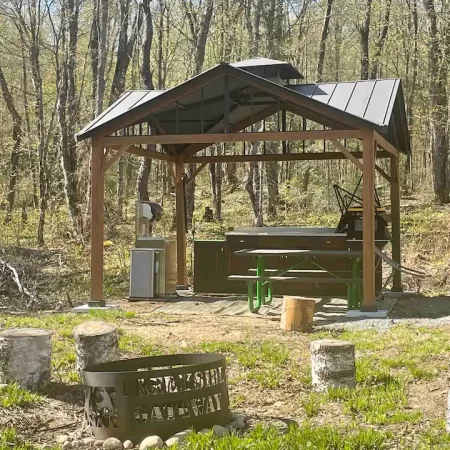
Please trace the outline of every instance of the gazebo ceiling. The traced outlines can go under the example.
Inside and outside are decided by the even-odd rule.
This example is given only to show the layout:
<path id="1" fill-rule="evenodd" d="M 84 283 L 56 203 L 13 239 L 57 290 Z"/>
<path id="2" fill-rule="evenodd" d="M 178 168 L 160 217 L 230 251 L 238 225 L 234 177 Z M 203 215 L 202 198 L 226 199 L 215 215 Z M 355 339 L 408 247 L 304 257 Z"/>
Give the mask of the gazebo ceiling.
<path id="1" fill-rule="evenodd" d="M 297 73 L 293 76 L 301 75 L 290 64 L 271 60 L 256 59 L 234 64 L 221 64 L 171 89 L 164 91 L 127 91 L 112 105 L 77 134 L 77 140 L 98 136 L 104 136 L 134 125 L 150 123 L 156 124 L 157 134 L 195 134 L 211 132 L 217 133 L 225 130 L 225 109 L 228 104 L 228 122 L 232 131 L 238 131 L 273 115 L 280 109 L 288 110 L 331 129 L 373 129 L 404 153 L 410 153 L 410 144 L 402 88 L 400 79 L 294 85 L 283 85 L 252 73 L 252 63 L 264 61 L 272 63 L 267 67 L 281 67 L 289 71 L 289 66 Z M 177 146 L 177 151 L 183 151 L 184 146 Z"/>

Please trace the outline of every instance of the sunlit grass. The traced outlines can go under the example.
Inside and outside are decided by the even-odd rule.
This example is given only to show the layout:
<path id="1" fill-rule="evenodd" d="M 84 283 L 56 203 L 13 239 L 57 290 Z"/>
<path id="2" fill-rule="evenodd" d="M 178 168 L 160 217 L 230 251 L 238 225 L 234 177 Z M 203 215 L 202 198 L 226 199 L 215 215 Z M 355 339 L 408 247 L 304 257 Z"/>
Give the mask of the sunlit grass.
<path id="1" fill-rule="evenodd" d="M 232 435 L 217 439 L 211 434 L 191 434 L 188 438 L 184 449 L 189 450 L 246 450 L 250 449 L 267 450 L 301 450 L 305 449 L 326 450 L 383 450 L 388 448 L 389 433 L 380 432 L 372 429 L 366 429 L 355 426 L 348 429 L 330 426 L 321 426 L 315 427 L 307 422 L 300 427 L 291 426 L 287 433 L 281 433 L 275 428 L 266 428 L 258 426 L 243 436 Z"/>
<path id="2" fill-rule="evenodd" d="M 8 427 L 9 428 L 0 429 L 0 450 L 37 450 L 41 448 L 36 446 L 31 443 L 21 438 L 17 432 L 14 428 Z M 53 447 L 47 447 L 47 450 L 61 450 L 57 445 Z"/>
<path id="3" fill-rule="evenodd" d="M 40 404 L 43 400 L 43 397 L 39 394 L 22 389 L 16 382 L 12 384 L 7 384 L 6 386 L 0 387 L 0 406 L 7 409 L 17 407 L 24 408 Z"/>

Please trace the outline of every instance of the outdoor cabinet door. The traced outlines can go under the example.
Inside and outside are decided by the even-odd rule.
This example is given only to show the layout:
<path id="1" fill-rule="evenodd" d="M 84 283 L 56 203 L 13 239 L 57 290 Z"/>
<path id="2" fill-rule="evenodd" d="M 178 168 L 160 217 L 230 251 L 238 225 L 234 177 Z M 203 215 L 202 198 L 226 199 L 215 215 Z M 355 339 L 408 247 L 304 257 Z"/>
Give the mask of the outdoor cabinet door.
<path id="1" fill-rule="evenodd" d="M 225 293 L 226 274 L 225 267 L 225 241 L 194 241 L 194 291 L 197 293 Z"/>

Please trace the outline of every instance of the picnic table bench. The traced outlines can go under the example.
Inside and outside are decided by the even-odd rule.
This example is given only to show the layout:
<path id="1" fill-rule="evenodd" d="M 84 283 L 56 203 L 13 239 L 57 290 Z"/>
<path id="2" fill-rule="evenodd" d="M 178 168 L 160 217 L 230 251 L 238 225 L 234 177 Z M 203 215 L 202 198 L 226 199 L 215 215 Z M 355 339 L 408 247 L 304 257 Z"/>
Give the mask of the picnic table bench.
<path id="1" fill-rule="evenodd" d="M 248 302 L 250 311 L 255 312 L 263 305 L 272 301 L 273 295 L 273 282 L 288 282 L 316 284 L 347 284 L 347 300 L 349 309 L 358 309 L 362 298 L 362 290 L 360 273 L 361 269 L 362 251 L 354 250 L 321 250 L 299 249 L 245 249 L 234 252 L 235 256 L 250 257 L 256 259 L 256 269 L 250 269 L 249 272 L 256 272 L 255 275 L 229 275 L 227 280 L 238 281 L 246 281 L 248 286 Z M 321 257 L 349 257 L 352 262 L 351 279 L 347 276 L 340 276 L 340 272 L 348 275 L 348 272 L 332 271 L 319 264 L 316 259 Z M 265 269 L 267 257 L 277 257 L 288 260 L 293 257 L 298 260 L 285 269 Z M 298 269 L 306 263 L 312 264 L 318 269 Z M 254 303 L 254 287 L 256 283 L 256 307 Z M 268 298 L 266 303 L 266 286 L 267 288 Z"/>

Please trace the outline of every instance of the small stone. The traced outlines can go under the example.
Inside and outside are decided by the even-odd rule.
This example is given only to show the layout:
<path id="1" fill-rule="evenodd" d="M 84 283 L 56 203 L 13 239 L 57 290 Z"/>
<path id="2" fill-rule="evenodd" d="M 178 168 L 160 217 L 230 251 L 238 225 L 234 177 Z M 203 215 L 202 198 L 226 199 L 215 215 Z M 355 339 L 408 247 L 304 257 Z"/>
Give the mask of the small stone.
<path id="1" fill-rule="evenodd" d="M 241 429 L 245 428 L 245 422 L 243 417 L 237 417 L 233 419 L 230 425 L 234 428 L 237 429 Z"/>
<path id="2" fill-rule="evenodd" d="M 97 442 L 96 438 L 92 437 L 86 437 L 88 438 L 84 438 L 82 441 L 85 446 L 89 448 L 94 447 L 95 447 L 95 443 Z M 102 441 L 102 444 L 100 446 L 104 443 Z"/>
<path id="3" fill-rule="evenodd" d="M 158 436 L 154 435 L 155 436 L 150 436 L 144 439 L 141 443 L 139 447 L 139 450 L 148 450 L 158 448 L 162 448 L 164 447 L 164 443 L 162 439 Z"/>
<path id="4" fill-rule="evenodd" d="M 103 445 L 104 441 L 102 440 L 95 440 L 94 442 L 94 446 L 95 448 L 99 448 L 103 447 Z"/>
<path id="5" fill-rule="evenodd" d="M 202 430 L 198 431 L 198 434 L 207 434 L 211 432 L 211 429 L 207 428 L 203 428 L 205 429 L 200 429 Z"/>
<path id="6" fill-rule="evenodd" d="M 213 430 L 214 434 L 218 437 L 227 436 L 229 433 L 228 429 L 222 426 L 218 425 L 214 425 Z"/>
<path id="7" fill-rule="evenodd" d="M 74 449 L 79 449 L 85 446 L 83 444 L 80 440 L 73 440 L 71 443 L 71 448 Z"/>
<path id="8" fill-rule="evenodd" d="M 72 434 L 72 438 L 76 440 L 80 440 L 82 437 L 82 431 L 78 430 L 77 430 Z"/>
<path id="9" fill-rule="evenodd" d="M 125 450 L 129 450 L 133 449 L 134 446 L 132 442 L 133 441 L 127 440 L 123 442 L 123 447 Z"/>
<path id="10" fill-rule="evenodd" d="M 165 443 L 166 447 L 170 447 L 176 445 L 176 444 L 181 445 L 186 439 L 188 435 L 192 433 L 192 431 L 190 430 L 187 430 L 177 433 L 166 441 Z"/>
<path id="11" fill-rule="evenodd" d="M 72 448 L 72 443 L 68 440 L 63 443 L 62 448 L 64 450 Z"/>
<path id="12" fill-rule="evenodd" d="M 120 450 L 123 448 L 122 443 L 119 439 L 113 437 L 106 439 L 103 443 L 103 449 L 108 450 Z"/>
<path id="13" fill-rule="evenodd" d="M 59 444 L 61 445 L 70 440 L 68 435 L 60 434 L 61 435 L 57 435 L 55 440 L 57 444 Z"/>

